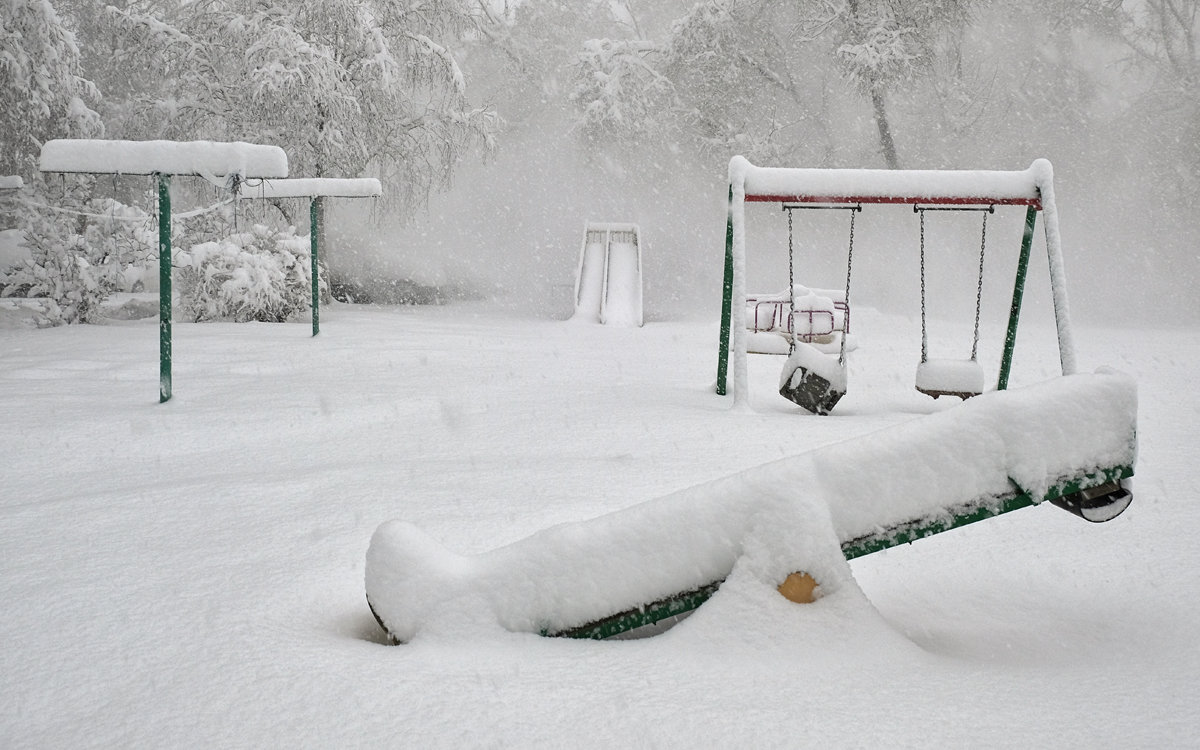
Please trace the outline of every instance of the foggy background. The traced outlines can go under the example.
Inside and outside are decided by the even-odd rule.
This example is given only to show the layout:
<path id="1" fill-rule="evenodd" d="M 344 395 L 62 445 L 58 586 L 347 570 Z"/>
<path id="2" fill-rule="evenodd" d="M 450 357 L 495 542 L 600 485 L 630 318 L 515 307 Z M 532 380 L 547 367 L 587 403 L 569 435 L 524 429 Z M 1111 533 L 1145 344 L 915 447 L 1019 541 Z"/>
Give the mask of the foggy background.
<path id="1" fill-rule="evenodd" d="M 932 104 L 921 79 L 897 88 L 888 99 L 898 153 L 905 168 L 1025 169 L 1034 158 L 1047 157 L 1054 166 L 1073 312 L 1079 319 L 1121 324 L 1175 325 L 1200 323 L 1200 306 L 1192 295 L 1200 276 L 1196 234 L 1196 130 L 1196 79 L 1172 81 L 1164 71 L 1139 59 L 1117 30 L 1098 27 L 1083 3 L 975 3 L 959 48 L 974 82 L 956 130 Z M 719 308 L 725 221 L 726 165 L 735 150 L 699 152 L 691 143 L 644 138 L 618 144 L 587 136 L 578 125 L 577 104 L 569 100 L 574 51 L 568 38 L 545 48 L 544 79 L 515 87 L 494 55 L 476 52 L 465 63 L 478 97 L 494 106 L 506 123 L 494 154 L 464 159 L 448 191 L 407 215 L 376 214 L 377 225 L 361 222 L 364 207 L 341 206 L 337 213 L 349 252 L 335 261 L 351 275 L 402 274 L 430 284 L 465 282 L 485 296 L 500 298 L 540 315 L 568 316 L 584 221 L 632 221 L 641 225 L 645 250 L 645 301 L 648 319 L 679 315 L 715 315 Z M 859 216 L 852 295 L 857 304 L 916 314 L 918 309 L 918 220 L 909 208 L 869 207 Z M 930 314 L 971 318 L 979 238 L 978 214 L 928 214 Z M 835 133 L 836 147 L 821 160 L 753 161 L 764 166 L 883 167 L 868 102 L 828 64 L 822 73 L 835 105 L 826 107 L 821 130 Z M 842 287 L 845 273 L 847 219 L 844 212 L 796 212 L 797 280 L 818 287 Z M 786 217 L 777 206 L 749 206 L 748 289 L 770 293 L 787 288 Z M 1024 208 L 1000 208 L 990 219 L 984 305 L 1003 314 L 1010 299 Z M 1043 227 L 1040 215 L 1027 295 L 1029 315 L 1048 314 Z M 659 18 L 639 18 L 644 36 L 661 39 L 690 4 L 654 4 Z M 603 18 L 570 30 L 581 40 L 610 28 Z M 801 141 L 814 131 L 799 128 L 784 137 Z"/>
<path id="2" fill-rule="evenodd" d="M 40 144 L 53 137 L 254 141 L 284 148 L 294 177 L 380 177 L 386 197 L 377 201 L 327 201 L 323 253 L 336 283 L 368 290 L 421 287 L 408 301 L 490 298 L 537 316 L 567 318 L 585 221 L 637 222 L 643 234 L 646 317 L 715 316 L 720 297 L 728 162 L 739 153 L 760 166 L 1021 170 L 1041 156 L 1053 161 L 1073 313 L 1080 319 L 1134 327 L 1200 323 L 1198 228 L 1200 224 L 1200 0 L 429 0 L 400 4 L 384 0 L 214 0 L 202 4 L 135 0 L 103 5 L 70 0 L 16 0 L 0 19 L 0 174 L 23 175 L 37 204 L 58 205 L 68 188 L 46 189 L 35 165 Z M 907 210 L 872 207 L 861 213 L 852 297 L 856 304 L 916 315 L 918 218 Z M 958 318 L 971 313 L 979 235 L 978 216 L 929 215 L 931 314 Z M 846 229 L 842 211 L 797 214 L 797 280 L 813 287 L 841 287 L 845 279 Z M 786 218 L 775 205 L 749 208 L 749 291 L 778 292 L 787 287 Z M 1000 208 L 990 222 L 984 303 L 1003 311 L 1011 292 L 1022 210 Z M 1045 243 L 1038 232 L 1028 290 L 1031 316 L 1045 312 Z M 125 184 L 113 178 L 90 187 L 152 212 L 145 181 Z M 211 239 L 236 223 L 220 217 L 181 230 L 180 247 Z M 181 178 L 179 206 L 206 205 L 221 197 Z M 253 219 L 304 225 L 304 206 L 297 202 Z"/>

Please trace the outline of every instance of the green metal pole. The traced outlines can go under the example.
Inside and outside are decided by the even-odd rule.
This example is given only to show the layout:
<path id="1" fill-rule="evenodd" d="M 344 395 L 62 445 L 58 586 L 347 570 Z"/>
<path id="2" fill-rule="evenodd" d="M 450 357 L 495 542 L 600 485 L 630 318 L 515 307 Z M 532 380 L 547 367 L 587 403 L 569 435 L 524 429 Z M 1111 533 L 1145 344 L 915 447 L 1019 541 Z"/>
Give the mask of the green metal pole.
<path id="1" fill-rule="evenodd" d="M 732 312 L 733 272 L 733 233 L 732 210 L 732 185 L 730 185 L 728 199 L 722 308 L 716 393 L 720 395 L 727 395 L 727 377 L 730 341 Z"/>
<path id="2" fill-rule="evenodd" d="M 1027 211 L 1022 243 L 1019 256 L 1009 320 L 998 380 L 997 390 L 1005 390 L 1008 385 L 1016 339 L 1017 329 L 1022 302 L 1037 214 L 1037 208 L 1031 205 Z"/>
<path id="3" fill-rule="evenodd" d="M 319 332 L 319 269 L 318 260 L 319 212 L 320 197 L 313 197 L 310 202 L 310 252 L 312 295 L 312 336 L 317 336 Z"/>
<path id="4" fill-rule="evenodd" d="M 172 281 L 170 175 L 159 173 L 157 177 L 158 183 L 159 242 L 158 246 L 159 260 L 159 274 L 160 358 L 160 403 L 164 403 L 172 397 Z"/>

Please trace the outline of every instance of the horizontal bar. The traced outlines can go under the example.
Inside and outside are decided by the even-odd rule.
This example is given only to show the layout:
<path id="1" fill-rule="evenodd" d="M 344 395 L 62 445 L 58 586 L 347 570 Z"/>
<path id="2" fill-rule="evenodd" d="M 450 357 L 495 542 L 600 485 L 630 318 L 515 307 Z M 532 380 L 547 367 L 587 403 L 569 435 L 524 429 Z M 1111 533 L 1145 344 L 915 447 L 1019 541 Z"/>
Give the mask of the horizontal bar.
<path id="1" fill-rule="evenodd" d="M 863 210 L 861 204 L 845 205 L 836 204 L 832 205 L 822 204 L 795 204 L 783 203 L 780 209 L 788 211 L 799 209 L 834 210 L 849 210 L 859 212 Z"/>
<path id="2" fill-rule="evenodd" d="M 1012 197 L 1003 198 L 984 196 L 954 196 L 950 197 L 916 196 L 857 195 L 835 196 L 759 194 L 746 193 L 745 202 L 814 203 L 841 204 L 920 204 L 943 205 L 1008 205 L 1031 206 L 1039 210 L 1043 209 L 1039 198 Z"/>
<path id="3" fill-rule="evenodd" d="M 285 178 L 283 179 L 264 179 L 256 182 L 244 181 L 238 197 L 244 199 L 271 199 L 328 197 L 351 198 L 372 198 L 382 196 L 381 182 L 375 178 Z"/>
<path id="4" fill-rule="evenodd" d="M 945 205 L 927 206 L 913 203 L 913 213 L 928 211 L 966 211 L 970 212 L 977 211 L 990 213 L 994 213 L 995 204 L 988 204 L 987 206 L 979 205 Z"/>
<path id="5" fill-rule="evenodd" d="M 88 139 L 53 139 L 42 145 L 38 168 L 44 172 L 94 174 L 163 175 L 240 175 L 244 178 L 282 178 L 287 176 L 288 164 L 285 152 L 280 147 L 240 142 L 187 141 L 182 142 L 161 140 L 143 141 Z"/>

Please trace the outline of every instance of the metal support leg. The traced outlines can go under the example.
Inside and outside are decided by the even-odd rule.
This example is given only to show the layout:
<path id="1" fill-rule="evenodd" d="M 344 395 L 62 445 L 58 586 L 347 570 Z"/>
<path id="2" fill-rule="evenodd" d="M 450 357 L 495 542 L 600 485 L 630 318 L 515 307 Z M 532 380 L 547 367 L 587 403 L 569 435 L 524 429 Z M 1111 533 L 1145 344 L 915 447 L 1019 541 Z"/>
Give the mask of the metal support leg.
<path id="1" fill-rule="evenodd" d="M 1031 205 L 1027 211 L 1022 243 L 1019 256 L 1008 326 L 998 379 L 997 390 L 1006 390 L 1010 374 L 1023 295 L 1037 215 L 1037 209 Z"/>
<path id="2" fill-rule="evenodd" d="M 727 227 L 726 234 L 722 308 L 716 393 L 720 395 L 727 395 L 727 378 L 733 305 L 732 295 L 733 287 L 733 235 L 732 212 L 732 184 L 729 189 L 729 209 L 727 215 Z"/>
<path id="3" fill-rule="evenodd" d="M 318 258 L 320 202 L 320 197 L 313 197 L 310 202 L 310 250 L 312 297 L 311 309 L 312 325 L 312 336 L 317 336 L 319 332 L 319 267 Z"/>
<path id="4" fill-rule="evenodd" d="M 160 403 L 164 403 L 172 397 L 172 275 L 170 175 L 159 173 L 157 177 L 158 186 L 159 256 L 159 298 L 160 336 Z"/>

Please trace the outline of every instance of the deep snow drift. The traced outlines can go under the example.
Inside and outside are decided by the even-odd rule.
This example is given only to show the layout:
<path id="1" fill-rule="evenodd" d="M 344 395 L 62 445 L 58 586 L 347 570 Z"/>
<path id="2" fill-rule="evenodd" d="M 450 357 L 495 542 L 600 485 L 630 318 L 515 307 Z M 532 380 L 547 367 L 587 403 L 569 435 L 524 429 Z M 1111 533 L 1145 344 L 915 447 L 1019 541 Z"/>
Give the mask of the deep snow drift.
<path id="1" fill-rule="evenodd" d="M 179 324 L 175 332 L 175 399 L 156 404 L 156 322 L 0 331 L 2 568 L 0 746 L 103 746 L 720 747 L 969 746 L 1135 747 L 1183 745 L 1200 727 L 1191 692 L 1200 671 L 1193 626 L 1200 610 L 1197 494 L 1191 476 L 1200 399 L 1191 384 L 1200 349 L 1196 331 L 1076 328 L 1081 372 L 1109 364 L 1138 378 L 1140 453 L 1132 508 L 1109 524 L 1091 525 L 1052 507 L 1031 508 L 849 563 L 828 560 L 836 594 L 795 606 L 761 583 L 771 560 L 749 556 L 711 600 L 672 631 L 641 641 L 579 642 L 488 629 L 470 644 L 429 631 L 403 646 L 387 646 L 363 599 L 364 558 L 370 535 L 385 519 L 405 517 L 445 547 L 470 555 L 514 542 L 550 525 L 590 518 L 785 457 L 956 408 L 913 391 L 918 322 L 855 308 L 859 348 L 849 359 L 848 392 L 830 417 L 809 417 L 773 392 L 782 357 L 751 356 L 752 412 L 713 394 L 718 317 L 621 328 L 522 318 L 482 304 L 427 308 L 330 307 L 316 339 L 305 324 Z M 1053 328 L 1024 324 L 1017 346 L 1013 388 L 1048 379 L 1058 367 Z M 795 528 L 764 526 L 759 534 L 828 534 L 821 519 L 800 515 Z M 994 371 L 1002 331 L 985 327 L 980 359 Z M 970 329 L 937 328 L 960 342 Z"/>

